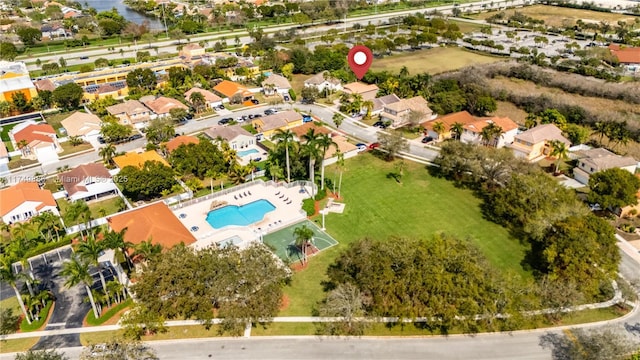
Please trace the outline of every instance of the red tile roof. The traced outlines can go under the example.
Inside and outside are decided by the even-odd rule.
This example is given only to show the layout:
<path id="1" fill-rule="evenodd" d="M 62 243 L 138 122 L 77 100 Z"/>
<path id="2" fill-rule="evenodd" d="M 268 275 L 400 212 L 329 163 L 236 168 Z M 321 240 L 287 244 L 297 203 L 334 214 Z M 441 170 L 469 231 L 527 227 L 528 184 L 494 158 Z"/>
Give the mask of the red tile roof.
<path id="1" fill-rule="evenodd" d="M 181 136 L 176 137 L 167 142 L 165 146 L 168 152 L 171 152 L 179 147 L 180 145 L 194 143 L 192 144 L 197 144 L 199 143 L 199 139 L 197 137 L 185 135 L 181 135 Z"/>
<path id="2" fill-rule="evenodd" d="M 97 163 L 91 163 L 89 164 L 81 165 L 68 172 L 59 174 L 58 178 L 62 184 L 68 195 L 72 195 L 79 191 L 87 191 L 87 188 L 82 183 L 86 178 L 105 179 L 111 179 L 111 175 L 104 165 Z"/>
<path id="3" fill-rule="evenodd" d="M 47 190 L 40 189 L 37 183 L 33 182 L 22 182 L 10 187 L 0 190 L 0 217 L 5 215 L 20 205 L 25 202 L 35 202 L 40 204 L 35 208 L 39 210 L 46 206 L 57 206 L 56 202 L 51 192 Z"/>
<path id="4" fill-rule="evenodd" d="M 451 127 L 454 123 L 460 123 L 464 125 L 470 124 L 475 122 L 478 120 L 465 110 L 458 112 L 439 117 L 433 120 L 427 121 L 421 124 L 425 129 L 429 130 L 433 130 L 433 125 L 438 122 L 442 122 L 445 127 L 445 131 L 449 131 Z"/>
<path id="5" fill-rule="evenodd" d="M 188 245 L 196 241 L 194 237 L 175 216 L 165 203 L 161 201 L 146 206 L 129 211 L 117 214 L 107 219 L 110 227 L 115 231 L 120 231 L 126 227 L 125 240 L 134 244 L 138 244 L 151 239 L 153 244 L 159 244 L 166 248 L 170 248 L 181 243 Z"/>
<path id="6" fill-rule="evenodd" d="M 231 97 L 237 93 L 242 93 L 243 96 L 249 96 L 253 94 L 244 86 L 240 84 L 228 80 L 224 80 L 217 85 L 212 89 L 222 94 L 227 97 Z"/>
<path id="7" fill-rule="evenodd" d="M 32 144 L 33 141 L 39 142 L 43 142 L 54 143 L 54 140 L 56 133 L 52 126 L 48 124 L 33 124 L 28 126 L 16 133 L 14 135 L 15 142 L 18 143 L 22 140 L 26 140 L 27 144 Z"/>
<path id="8" fill-rule="evenodd" d="M 630 47 L 622 46 L 615 44 L 610 44 L 609 49 L 613 55 L 617 57 L 619 62 L 623 64 L 640 64 L 640 47 Z"/>

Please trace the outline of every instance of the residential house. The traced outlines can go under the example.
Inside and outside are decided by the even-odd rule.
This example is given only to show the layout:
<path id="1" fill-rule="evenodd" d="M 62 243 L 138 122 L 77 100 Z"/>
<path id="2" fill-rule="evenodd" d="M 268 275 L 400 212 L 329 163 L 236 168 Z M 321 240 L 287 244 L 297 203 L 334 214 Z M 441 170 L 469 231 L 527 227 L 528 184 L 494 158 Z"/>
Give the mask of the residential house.
<path id="1" fill-rule="evenodd" d="M 10 170 L 8 166 L 9 160 L 10 160 L 7 148 L 4 142 L 0 141 L 0 174 L 2 174 L 9 171 Z"/>
<path id="2" fill-rule="evenodd" d="M 103 99 L 110 97 L 114 99 L 123 99 L 129 94 L 129 89 L 125 81 L 120 80 L 117 81 L 106 83 L 88 85 L 83 87 L 83 101 L 87 102 L 91 102 L 96 100 Z"/>
<path id="3" fill-rule="evenodd" d="M 375 116 L 381 114 L 385 106 L 388 105 L 399 102 L 401 100 L 398 96 L 394 94 L 389 94 L 391 95 L 386 95 L 372 100 L 373 104 L 373 107 L 371 112 L 371 116 Z"/>
<path id="4" fill-rule="evenodd" d="M 331 131 L 327 128 L 323 126 L 319 126 L 314 122 L 308 122 L 293 128 L 291 130 L 299 142 L 303 137 L 303 135 L 307 133 L 312 128 L 316 134 L 331 134 Z"/>
<path id="5" fill-rule="evenodd" d="M 454 137 L 452 130 L 453 125 L 457 123 L 461 124 L 464 126 L 475 122 L 479 120 L 466 111 L 461 111 L 459 112 L 453 113 L 438 117 L 434 119 L 422 123 L 421 126 L 425 129 L 426 135 L 434 139 L 438 139 L 442 140 Z M 442 123 L 444 127 L 444 132 L 440 134 L 434 130 L 434 125 L 437 123 Z"/>
<path id="6" fill-rule="evenodd" d="M 197 87 L 193 87 L 185 93 L 185 97 L 186 101 L 190 103 L 193 106 L 190 99 L 191 96 L 194 92 L 198 92 L 202 94 L 205 100 L 205 104 L 207 109 L 213 109 L 221 105 L 222 105 L 222 98 L 215 94 L 207 90 L 202 89 Z"/>
<path id="7" fill-rule="evenodd" d="M 186 105 L 175 99 L 162 96 L 157 97 L 157 98 L 141 100 L 145 106 L 147 106 L 151 111 L 150 119 L 170 117 L 171 116 L 170 111 L 173 109 L 182 109 L 186 111 L 189 109 Z"/>
<path id="8" fill-rule="evenodd" d="M 73 114 L 61 121 L 61 123 L 68 136 L 77 136 L 88 142 L 98 137 L 101 131 L 102 121 L 97 115 L 76 111 Z"/>
<path id="9" fill-rule="evenodd" d="M 419 124 L 432 117 L 433 111 L 429 108 L 426 100 L 420 96 L 416 96 L 409 99 L 401 99 L 400 101 L 388 104 L 383 107 L 383 110 L 380 115 L 381 120 L 391 122 L 390 128 L 398 128 L 409 124 L 410 122 L 409 117 L 412 111 L 421 115 L 421 119 L 417 119 L 416 124 Z"/>
<path id="10" fill-rule="evenodd" d="M 280 112 L 275 114 L 266 116 L 252 120 L 252 126 L 256 129 L 259 134 L 267 138 L 271 138 L 278 129 L 284 130 L 293 128 L 303 124 L 302 115 L 292 110 Z"/>
<path id="11" fill-rule="evenodd" d="M 49 211 L 59 216 L 56 202 L 51 192 L 40 188 L 36 182 L 21 182 L 10 187 L 0 190 L 0 215 L 5 224 L 12 224 L 18 222 L 25 221 L 46 211 Z"/>
<path id="12" fill-rule="evenodd" d="M 194 237 L 178 219 L 164 202 L 160 201 L 155 203 L 128 211 L 122 212 L 106 219 L 111 230 L 118 232 L 127 229 L 124 235 L 124 240 L 135 245 L 145 241 L 150 241 L 154 244 L 160 244 L 165 250 L 179 244 L 192 245 L 196 240 Z"/>
<path id="13" fill-rule="evenodd" d="M 317 74 L 304 81 L 304 87 L 315 87 L 321 93 L 325 91 L 330 92 L 334 92 L 344 90 L 339 79 L 329 76 L 328 72 L 321 72 Z"/>
<path id="14" fill-rule="evenodd" d="M 148 161 L 156 161 L 161 163 L 167 166 L 170 166 L 165 159 L 160 156 L 157 152 L 153 150 L 142 152 L 131 152 L 124 154 L 126 155 L 117 156 L 113 158 L 114 163 L 121 169 L 127 166 L 133 166 L 138 168 L 142 168 L 144 164 Z"/>
<path id="15" fill-rule="evenodd" d="M 617 58 L 620 64 L 624 66 L 627 70 L 635 72 L 640 72 L 640 47 L 633 47 L 616 44 L 610 44 L 608 48 L 613 55 Z"/>
<path id="16" fill-rule="evenodd" d="M 367 84 L 360 82 L 353 82 L 343 86 L 343 91 L 348 94 L 352 95 L 356 94 L 362 97 L 363 101 L 367 101 L 372 100 L 376 97 L 379 89 L 376 84 Z"/>
<path id="17" fill-rule="evenodd" d="M 253 98 L 253 93 L 250 92 L 248 88 L 243 85 L 228 80 L 224 80 L 214 87 L 213 90 L 219 93 L 228 98 L 230 102 L 236 103 L 245 101 Z"/>
<path id="18" fill-rule="evenodd" d="M 20 93 L 25 96 L 26 101 L 30 101 L 37 96 L 37 90 L 30 77 L 26 66 L 24 62 L 18 62 L 0 61 L 0 101 L 5 101 L 12 102 L 14 94 Z"/>
<path id="19" fill-rule="evenodd" d="M 568 147 L 570 146 L 570 141 L 562 135 L 562 131 L 558 127 L 553 124 L 542 124 L 516 135 L 513 142 L 508 147 L 513 150 L 515 156 L 530 161 L 536 161 L 551 154 L 552 148 L 552 143 L 555 141 L 559 141 L 563 143 Z"/>
<path id="20" fill-rule="evenodd" d="M 175 137 L 166 143 L 165 142 L 165 147 L 168 153 L 172 152 L 180 146 L 183 145 L 194 144 L 198 144 L 200 140 L 196 137 L 187 135 L 182 135 Z"/>
<path id="21" fill-rule="evenodd" d="M 603 148 L 596 148 L 584 151 L 583 151 L 578 161 L 577 166 L 573 169 L 574 179 L 583 184 L 588 185 L 590 176 L 591 175 L 600 171 L 615 168 L 620 168 L 628 171 L 632 174 L 634 174 L 637 167 L 637 160 L 629 156 L 621 156 L 613 153 Z"/>
<path id="22" fill-rule="evenodd" d="M 263 90 L 266 95 L 274 95 L 278 94 L 283 95 L 288 94 L 292 87 L 288 79 L 283 76 L 277 74 L 271 73 L 262 83 Z"/>
<path id="23" fill-rule="evenodd" d="M 179 56 L 183 57 L 188 60 L 190 60 L 194 58 L 200 57 L 205 54 L 205 48 L 196 43 L 190 43 L 183 46 L 179 53 Z"/>
<path id="24" fill-rule="evenodd" d="M 149 121 L 151 117 L 151 111 L 138 100 L 128 100 L 123 103 L 110 106 L 106 108 L 108 113 L 118 118 L 120 123 L 124 125 L 134 125 L 139 128 L 144 127 L 147 121 Z"/>
<path id="25" fill-rule="evenodd" d="M 483 143 L 482 130 L 491 124 L 495 124 L 501 129 L 502 133 L 491 141 L 494 141 L 488 145 L 494 146 L 497 148 L 501 148 L 513 142 L 514 138 L 518 131 L 518 125 L 508 117 L 493 117 L 489 118 L 481 118 L 475 122 L 468 124 L 463 127 L 463 132 L 460 139 L 461 142 L 477 144 Z"/>
<path id="26" fill-rule="evenodd" d="M 329 165 L 337 162 L 337 157 L 336 155 L 338 149 L 340 152 L 344 157 L 346 159 L 356 156 L 358 153 L 358 147 L 351 143 L 347 137 L 340 135 L 332 136 L 332 140 L 337 144 L 329 148 L 325 154 L 325 165 Z"/>
<path id="27" fill-rule="evenodd" d="M 229 145 L 231 149 L 236 150 L 243 149 L 255 144 L 256 140 L 255 136 L 244 129 L 239 125 L 235 125 L 231 126 L 215 126 L 208 129 L 203 133 L 216 142 L 223 138 Z"/>
<path id="28" fill-rule="evenodd" d="M 58 141 L 55 131 L 51 125 L 44 123 L 36 123 L 32 121 L 27 121 L 15 126 L 8 134 L 15 148 L 21 150 L 24 158 L 35 160 L 37 159 L 41 164 L 50 163 L 58 161 L 58 153 L 62 152 L 63 150 Z"/>
<path id="29" fill-rule="evenodd" d="M 68 172 L 58 174 L 58 179 L 64 188 L 68 199 L 72 201 L 81 200 L 87 201 L 96 199 L 111 195 L 117 195 L 118 191 L 109 171 L 100 163 L 92 163 L 81 165 Z"/>
<path id="30" fill-rule="evenodd" d="M 47 91 L 51 91 L 51 92 L 55 90 L 56 86 L 50 79 L 46 78 L 45 79 L 41 79 L 34 82 L 37 91 L 42 91 L 46 90 Z"/>
<path id="31" fill-rule="evenodd" d="M 41 32 L 41 36 L 43 41 L 50 40 L 54 40 L 54 39 L 71 37 L 73 35 L 65 29 L 61 24 L 47 24 L 40 27 Z"/>

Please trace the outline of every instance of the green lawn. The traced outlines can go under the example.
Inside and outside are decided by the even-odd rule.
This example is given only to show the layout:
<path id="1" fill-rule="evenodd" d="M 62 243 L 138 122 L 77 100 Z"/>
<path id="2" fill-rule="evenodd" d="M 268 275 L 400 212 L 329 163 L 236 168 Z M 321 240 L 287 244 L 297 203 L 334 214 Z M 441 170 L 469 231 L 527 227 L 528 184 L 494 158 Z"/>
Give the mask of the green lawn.
<path id="1" fill-rule="evenodd" d="M 282 311 L 282 315 L 310 315 L 313 307 L 323 296 L 321 283 L 325 278 L 326 268 L 348 244 L 366 237 L 387 241 L 391 236 L 423 238 L 430 238 L 434 233 L 442 231 L 470 241 L 477 246 L 496 268 L 528 278 L 530 274 L 521 267 L 520 262 L 524 258 L 525 247 L 504 228 L 483 218 L 480 208 L 481 200 L 475 197 L 470 190 L 456 188 L 450 181 L 430 176 L 425 166 L 407 161 L 402 184 L 387 178 L 387 174 L 394 170 L 394 163 L 383 162 L 368 153 L 345 161 L 347 170 L 343 175 L 342 192 L 346 205 L 344 214 L 329 213 L 326 217 L 327 233 L 339 241 L 339 245 L 324 251 L 310 260 L 307 268 L 293 276 L 292 285 L 284 290 L 290 300 L 290 306 Z M 327 178 L 335 179 L 335 167 L 327 167 L 326 174 Z M 315 217 L 316 225 L 322 220 Z"/>
<path id="2" fill-rule="evenodd" d="M 13 123 L 15 124 L 4 125 L 0 127 L 0 139 L 3 141 L 10 141 L 9 134 L 10 130 L 14 128 L 13 127 L 17 125 L 17 123 Z"/>
<path id="3" fill-rule="evenodd" d="M 50 125 L 57 131 L 61 128 L 63 127 L 61 123 L 61 121 L 67 118 L 71 115 L 72 115 L 72 112 L 59 112 L 54 114 L 46 115 L 45 118 L 46 122 Z"/>
<path id="4" fill-rule="evenodd" d="M 478 54 L 458 48 L 438 47 L 437 48 L 418 50 L 385 57 L 381 59 L 374 59 L 371 69 L 377 71 L 387 70 L 396 73 L 405 65 L 411 74 L 416 74 L 426 72 L 430 74 L 436 74 L 460 69 L 466 66 L 477 64 L 489 63 L 503 60 L 502 58 Z"/>
<path id="5" fill-rule="evenodd" d="M 92 145 L 88 143 L 83 143 L 79 145 L 74 146 L 69 142 L 61 142 L 60 145 L 64 151 L 59 154 L 59 156 L 64 156 L 91 149 L 93 149 Z"/>
<path id="6" fill-rule="evenodd" d="M 113 197 L 108 199 L 99 201 L 92 202 L 88 203 L 92 218 L 97 219 L 103 217 L 103 209 L 105 215 L 113 214 L 119 212 L 124 207 L 123 200 L 119 197 Z M 67 209 L 70 204 L 67 200 L 63 199 L 58 199 L 57 201 L 62 217 L 65 218 L 66 213 Z"/>

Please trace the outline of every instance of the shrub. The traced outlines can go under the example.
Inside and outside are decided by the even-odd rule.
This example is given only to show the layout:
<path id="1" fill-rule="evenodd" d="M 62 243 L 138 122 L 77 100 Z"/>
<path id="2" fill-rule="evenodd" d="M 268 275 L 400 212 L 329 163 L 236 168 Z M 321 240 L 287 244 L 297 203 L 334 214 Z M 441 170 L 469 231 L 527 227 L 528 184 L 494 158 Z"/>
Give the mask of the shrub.
<path id="1" fill-rule="evenodd" d="M 26 252 L 24 258 L 28 258 L 39 255 L 60 247 L 71 244 L 72 240 L 70 239 L 63 239 L 59 241 L 40 244 L 34 248 L 30 249 Z"/>
<path id="2" fill-rule="evenodd" d="M 314 199 L 317 201 L 324 199 L 327 195 L 326 193 L 326 189 L 319 189 L 317 193 L 316 194 Z"/>
<path id="3" fill-rule="evenodd" d="M 303 200 L 303 207 L 302 205 L 303 210 L 307 213 L 307 216 L 311 216 L 315 214 L 315 200 L 310 198 Z"/>

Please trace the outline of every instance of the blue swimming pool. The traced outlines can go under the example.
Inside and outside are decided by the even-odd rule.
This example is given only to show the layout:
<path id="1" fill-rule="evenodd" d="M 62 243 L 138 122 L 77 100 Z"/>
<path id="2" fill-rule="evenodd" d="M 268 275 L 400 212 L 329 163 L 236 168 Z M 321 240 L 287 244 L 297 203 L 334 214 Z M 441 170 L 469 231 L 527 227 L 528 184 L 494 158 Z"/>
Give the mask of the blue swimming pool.
<path id="1" fill-rule="evenodd" d="M 274 210 L 275 206 L 267 200 L 262 199 L 240 206 L 232 205 L 223 207 L 219 209 L 213 210 L 208 213 L 206 220 L 213 228 L 218 229 L 231 225 L 246 226 L 262 220 L 267 213 Z"/>
<path id="2" fill-rule="evenodd" d="M 254 149 L 250 149 L 248 150 L 238 151 L 237 154 L 238 156 L 243 157 L 253 154 L 255 154 L 259 152 L 258 150 Z"/>

